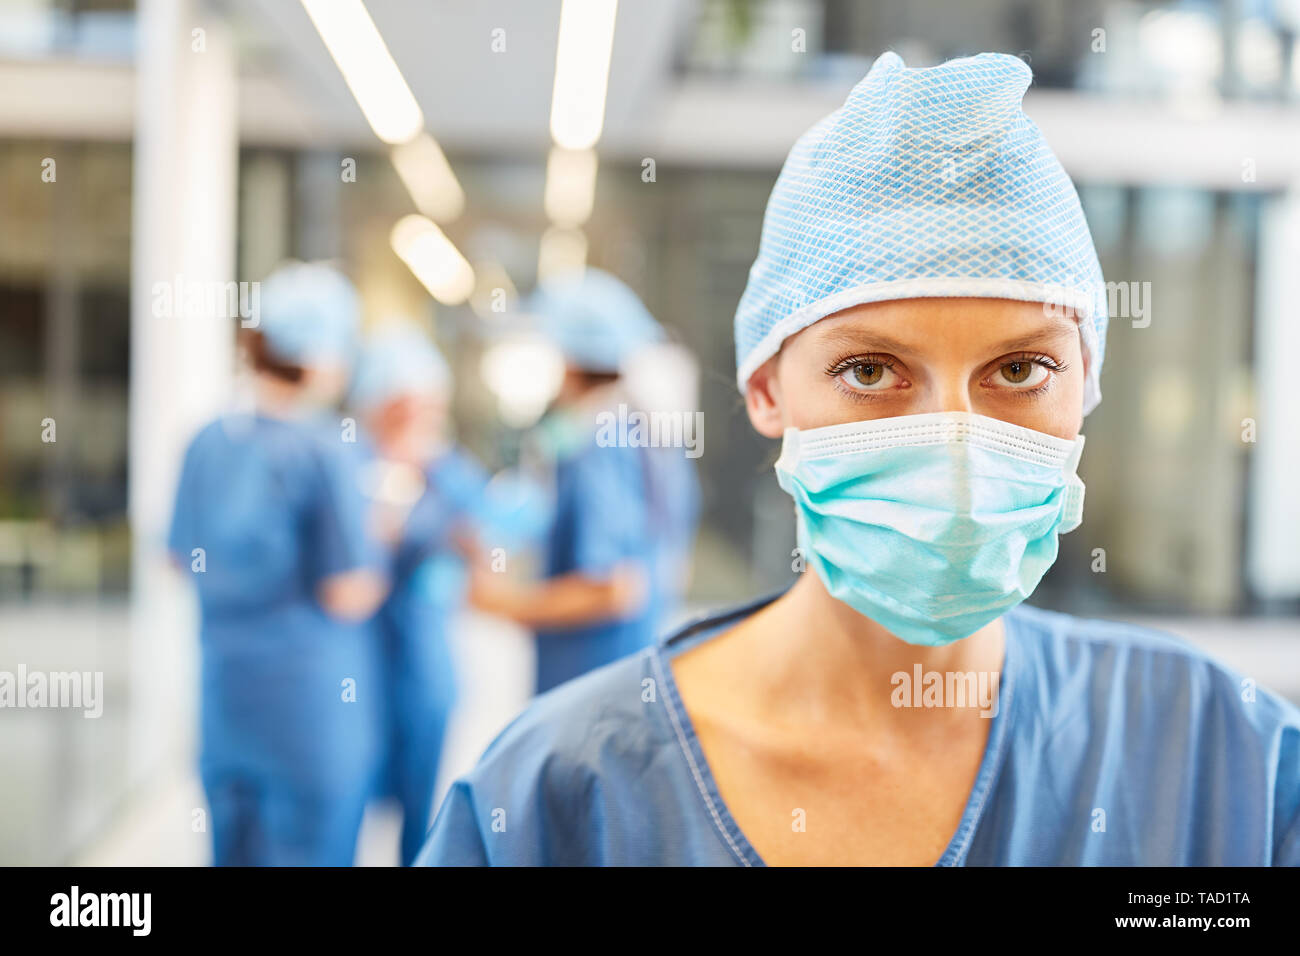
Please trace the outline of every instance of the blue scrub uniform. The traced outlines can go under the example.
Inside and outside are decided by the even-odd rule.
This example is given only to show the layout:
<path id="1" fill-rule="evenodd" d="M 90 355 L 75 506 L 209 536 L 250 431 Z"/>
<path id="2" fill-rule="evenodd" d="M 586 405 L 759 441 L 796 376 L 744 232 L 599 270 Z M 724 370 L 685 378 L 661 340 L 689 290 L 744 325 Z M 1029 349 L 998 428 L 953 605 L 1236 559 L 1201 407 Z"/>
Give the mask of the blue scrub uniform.
<path id="1" fill-rule="evenodd" d="M 380 696 L 377 635 L 372 625 L 340 622 L 327 615 L 315 600 L 315 586 L 329 575 L 375 565 L 377 557 L 366 534 L 364 504 L 356 472 L 356 447 L 340 442 L 336 428 L 245 416 L 217 420 L 198 433 L 185 455 L 168 546 L 196 583 L 201 613 L 201 776 L 210 807 L 216 865 L 351 865 L 365 803 L 374 786 L 380 752 L 378 705 Z"/>
<path id="2" fill-rule="evenodd" d="M 545 572 L 549 578 L 575 572 L 595 578 L 607 577 L 618 563 L 639 561 L 646 570 L 649 584 L 647 601 L 630 616 L 573 629 L 540 630 L 537 634 L 537 693 L 541 693 L 575 677 L 644 648 L 658 638 L 665 612 L 677 598 L 670 565 L 683 561 L 694 534 L 698 497 L 692 467 L 669 462 L 667 455 L 682 456 L 681 450 L 599 445 L 593 439 L 559 460 L 555 467 L 555 503 L 552 529 L 546 551 Z"/>
<path id="3" fill-rule="evenodd" d="M 974 788 L 939 865 L 1300 865 L 1300 709 L 1261 688 L 1251 702 L 1242 700 L 1243 678 L 1177 638 L 1131 626 L 1091 621 L 1022 606 L 1006 614 L 1006 653 L 997 709 Z M 758 608 L 752 606 L 690 626 L 664 643 L 587 676 L 539 699 L 494 740 L 473 772 L 456 782 L 440 810 L 419 861 L 423 865 L 763 865 L 763 861 L 737 825 L 719 793 L 667 663 L 674 655 L 727 629 Z M 1105 832 L 1094 831 L 1095 807 L 1106 810 Z"/>
<path id="4" fill-rule="evenodd" d="M 385 656 L 387 752 L 385 764 L 386 792 L 396 797 L 402 809 L 401 864 L 411 865 L 424 840 L 432 813 L 441 752 L 449 716 L 457 695 L 454 665 L 448 642 L 449 629 L 465 598 L 466 571 L 450 536 L 463 523 L 473 524 L 481 514 L 487 475 L 470 457 L 454 449 L 443 454 L 426 469 L 427 488 L 407 518 L 392 564 L 393 590 L 379 614 Z"/>

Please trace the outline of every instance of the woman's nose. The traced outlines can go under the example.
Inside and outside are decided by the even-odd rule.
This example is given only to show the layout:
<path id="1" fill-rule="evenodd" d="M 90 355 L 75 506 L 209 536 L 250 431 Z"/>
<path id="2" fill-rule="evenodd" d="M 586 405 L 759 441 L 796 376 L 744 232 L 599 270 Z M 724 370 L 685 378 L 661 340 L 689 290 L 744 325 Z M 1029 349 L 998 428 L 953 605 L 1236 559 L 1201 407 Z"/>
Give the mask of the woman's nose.
<path id="1" fill-rule="evenodd" d="M 959 377 L 955 375 L 933 378 L 929 387 L 924 390 L 921 397 L 923 407 L 917 408 L 915 413 L 958 412 L 973 413 L 972 385 L 967 377 Z"/>

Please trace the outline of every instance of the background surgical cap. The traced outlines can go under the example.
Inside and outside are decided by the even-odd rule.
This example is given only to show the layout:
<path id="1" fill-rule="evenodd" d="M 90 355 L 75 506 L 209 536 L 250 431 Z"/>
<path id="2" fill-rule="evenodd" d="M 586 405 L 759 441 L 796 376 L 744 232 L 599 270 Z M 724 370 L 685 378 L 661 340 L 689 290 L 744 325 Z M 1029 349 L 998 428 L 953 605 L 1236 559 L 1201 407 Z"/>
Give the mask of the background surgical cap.
<path id="1" fill-rule="evenodd" d="M 279 267 L 260 284 L 260 313 L 258 326 L 271 353 L 283 362 L 306 366 L 318 364 L 349 362 L 356 345 L 361 316 L 360 302 L 353 284 L 339 271 L 322 263 L 289 262 Z"/>
<path id="2" fill-rule="evenodd" d="M 412 321 L 399 319 L 386 321 L 366 337 L 355 370 L 350 395 L 351 403 L 358 407 L 373 407 L 403 395 L 417 393 L 436 393 L 443 396 L 451 390 L 452 378 L 448 364 L 426 335 Z"/>
<path id="3" fill-rule="evenodd" d="M 883 300 L 944 296 L 1011 298 L 1073 308 L 1079 321 L 1087 367 L 1083 413 L 1097 406 L 1107 318 L 1105 289 L 1093 242 L 1073 186 L 1036 126 L 1024 115 L 1020 103 L 1033 75 L 1016 56 L 986 53 L 924 69 L 908 69 L 897 54 L 883 53 L 841 106 L 806 132 L 790 152 L 768 202 L 759 249 L 735 317 L 738 380 L 742 392 L 755 369 L 778 351 L 785 339 L 820 319 L 851 306 Z"/>
<path id="4" fill-rule="evenodd" d="M 526 311 L 534 315 L 541 329 L 560 349 L 570 364 L 590 372 L 618 372 L 623 361 L 640 348 L 664 340 L 663 331 L 636 294 L 620 280 L 600 269 L 588 268 L 544 280 L 529 300 Z"/>

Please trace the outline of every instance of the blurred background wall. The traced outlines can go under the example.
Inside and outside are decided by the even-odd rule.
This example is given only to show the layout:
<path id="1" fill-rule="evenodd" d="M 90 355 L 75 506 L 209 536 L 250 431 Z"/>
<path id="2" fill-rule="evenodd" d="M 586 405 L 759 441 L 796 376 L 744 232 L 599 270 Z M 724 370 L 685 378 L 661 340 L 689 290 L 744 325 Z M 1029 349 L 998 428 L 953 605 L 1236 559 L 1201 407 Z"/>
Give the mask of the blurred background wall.
<path id="1" fill-rule="evenodd" d="M 60 710 L 0 711 L 0 862 L 120 861 L 104 842 L 165 791 L 177 813 L 192 805 L 193 610 L 178 583 L 161 571 L 161 541 L 180 452 L 193 427 L 230 397 L 233 323 L 164 324 L 149 315 L 149 290 L 173 277 L 257 281 L 282 257 L 337 258 L 358 282 L 370 322 L 396 310 L 425 318 L 459 373 L 455 403 L 460 437 L 490 465 L 508 464 L 517 438 L 478 362 L 504 319 L 487 305 L 496 289 L 512 304 L 554 263 L 576 257 L 622 276 L 701 363 L 704 515 L 690 594 L 699 608 L 739 600 L 789 581 L 794 515 L 770 473 L 777 449 L 751 432 L 735 387 L 731 319 L 757 245 L 765 202 L 785 154 L 802 130 L 839 104 L 880 51 L 896 49 L 912 67 L 989 49 L 1021 55 L 1036 73 L 1025 105 L 1077 183 L 1108 281 L 1116 286 L 1099 410 L 1086 421 L 1088 516 L 1033 600 L 1068 612 L 1149 621 L 1195 639 L 1266 684 L 1300 701 L 1300 399 L 1291 366 L 1300 349 L 1300 0 L 1135 3 L 1130 0 L 623 0 L 618 5 L 603 124 L 591 159 L 558 153 L 551 125 L 561 0 L 367 0 L 366 6 L 423 115 L 415 169 L 432 170 L 440 148 L 462 199 L 447 206 L 448 182 L 401 175 L 403 145 L 386 144 L 361 109 L 301 4 L 287 0 L 4 0 L 0 5 L 0 669 L 103 671 L 106 706 L 99 720 Z M 392 248 L 393 225 L 418 210 L 429 216 L 475 269 L 475 293 L 461 304 L 439 302 Z M 482 655 L 499 653 L 508 668 L 526 645 L 505 636 L 464 650 L 484 700 L 501 671 Z M 462 766 L 521 700 L 501 695 L 477 728 L 464 731 Z M 578 212 L 545 196 L 576 182 Z"/>

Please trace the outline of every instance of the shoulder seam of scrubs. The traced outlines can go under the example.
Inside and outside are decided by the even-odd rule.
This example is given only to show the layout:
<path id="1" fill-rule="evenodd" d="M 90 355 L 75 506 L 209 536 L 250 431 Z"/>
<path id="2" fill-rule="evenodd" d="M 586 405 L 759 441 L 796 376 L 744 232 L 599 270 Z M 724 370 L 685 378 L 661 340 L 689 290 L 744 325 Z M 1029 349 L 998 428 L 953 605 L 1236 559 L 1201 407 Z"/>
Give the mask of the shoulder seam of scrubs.
<path id="1" fill-rule="evenodd" d="M 750 615 L 780 597 L 791 585 L 787 585 L 779 590 L 747 603 L 725 611 L 707 611 L 682 626 L 678 630 L 667 635 L 660 642 L 660 646 L 669 646 L 719 626 Z"/>
<path id="2" fill-rule="evenodd" d="M 1025 620 L 1025 626 L 1033 626 L 1040 638 L 1051 639 L 1063 638 L 1086 644 L 1142 650 L 1147 652 L 1171 654 L 1183 658 L 1213 665 L 1219 669 L 1235 675 L 1237 670 L 1180 634 L 1149 625 L 1100 618 L 1078 617 L 1048 608 L 1023 603 L 1011 610 L 1029 612 L 1020 616 L 1031 619 L 1038 615 L 1051 616 L 1059 621 Z M 1087 624 L 1091 633 L 1081 633 L 1080 624 Z M 1062 625 L 1058 631 L 1054 622 Z"/>
<path id="3" fill-rule="evenodd" d="M 707 807 L 715 825 L 738 860 L 747 868 L 753 865 L 729 832 L 708 789 L 677 714 L 677 708 L 682 705 L 672 678 L 665 673 L 665 663 L 657 648 L 651 648 L 649 652 L 651 663 L 669 698 L 667 709 L 678 743 L 689 765 L 694 782 Z"/>
<path id="4" fill-rule="evenodd" d="M 485 864 L 490 867 L 494 865 L 492 854 L 489 849 L 487 841 L 483 839 L 483 830 L 480 824 L 478 810 L 472 795 L 472 784 L 462 779 L 453 783 L 453 789 L 459 784 L 463 784 L 461 791 L 465 800 L 470 818 L 473 825 L 472 831 L 482 854 Z M 442 808 L 439 806 L 428 826 L 430 833 Z M 427 843 L 428 832 L 425 837 Z M 449 791 L 447 798 L 451 796 Z M 444 799 L 444 803 L 448 801 Z"/>
<path id="5" fill-rule="evenodd" d="M 962 864 L 969 850 L 971 839 L 976 831 L 999 774 L 1009 739 L 1009 726 L 1017 698 L 1015 697 L 1016 673 L 1020 658 L 1016 639 L 1013 633 L 1016 624 L 1003 615 L 1005 637 L 1004 644 L 1004 656 L 1000 688 L 1006 691 L 1006 703 L 1000 702 L 998 713 L 992 718 L 995 722 L 990 731 L 990 738 L 971 795 L 977 797 L 977 802 L 973 809 L 968 805 L 949 846 L 937 862 L 935 866 L 956 866 Z"/>

